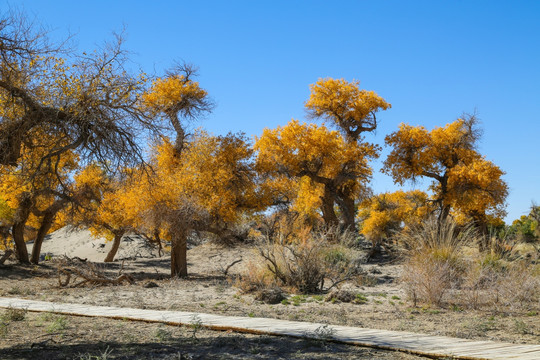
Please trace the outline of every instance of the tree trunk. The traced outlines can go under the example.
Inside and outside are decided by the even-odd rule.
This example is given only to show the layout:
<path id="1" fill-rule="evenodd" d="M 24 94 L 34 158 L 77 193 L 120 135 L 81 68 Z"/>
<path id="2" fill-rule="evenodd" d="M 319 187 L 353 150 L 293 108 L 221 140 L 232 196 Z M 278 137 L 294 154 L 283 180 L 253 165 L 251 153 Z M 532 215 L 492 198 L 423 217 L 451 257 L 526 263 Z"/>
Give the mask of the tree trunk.
<path id="1" fill-rule="evenodd" d="M 69 202 L 65 199 L 58 199 L 50 206 L 43 212 L 43 217 L 32 249 L 31 262 L 38 265 L 42 245 L 44 238 L 48 233 L 53 223 L 57 213 Z"/>
<path id="2" fill-rule="evenodd" d="M 35 240 L 32 249 L 31 257 L 30 261 L 34 264 L 38 264 L 39 263 L 42 244 L 45 237 L 49 231 L 53 223 L 56 212 L 46 211 L 46 212 L 43 218 Z"/>
<path id="3" fill-rule="evenodd" d="M 338 198 L 338 204 L 340 208 L 343 225 L 343 230 L 347 230 L 354 231 L 355 229 L 355 221 L 356 209 L 354 199 L 346 195 L 348 194 L 341 193 Z"/>
<path id="4" fill-rule="evenodd" d="M 188 275 L 187 268 L 187 239 L 186 232 L 182 230 L 173 235 L 171 247 L 171 277 L 185 277 Z"/>
<path id="5" fill-rule="evenodd" d="M 490 239 L 486 218 L 484 214 L 474 214 L 473 219 L 479 234 L 480 238 L 478 244 L 480 253 L 489 250 L 491 238 Z"/>
<path id="6" fill-rule="evenodd" d="M 7 249 L 2 257 L 0 257 L 0 265 L 3 265 L 6 260 L 13 254 L 13 251 L 11 249 Z"/>
<path id="7" fill-rule="evenodd" d="M 339 226 L 339 222 L 334 209 L 334 198 L 332 195 L 332 193 L 326 184 L 324 188 L 324 193 L 322 199 L 322 204 L 321 206 L 323 214 L 323 219 L 327 228 L 331 228 Z"/>
<path id="8" fill-rule="evenodd" d="M 119 231 L 115 231 L 114 233 L 114 237 L 112 246 L 105 259 L 104 258 L 104 262 L 113 262 L 115 256 L 119 248 L 121 241 L 122 238 L 125 232 L 125 231 L 121 230 Z"/>
<path id="9" fill-rule="evenodd" d="M 17 258 L 19 262 L 25 264 L 29 264 L 29 258 L 27 249 L 26 244 L 24 238 L 24 233 L 25 225 L 26 221 L 22 222 L 15 222 L 12 228 L 12 233 L 15 246 L 15 250 Z"/>
<path id="10" fill-rule="evenodd" d="M 155 229 L 154 232 L 154 240 L 157 244 L 158 248 L 158 255 L 160 258 L 163 254 L 162 244 L 159 232 L 159 229 Z"/>
<path id="11" fill-rule="evenodd" d="M 33 203 L 30 193 L 22 193 L 19 202 L 19 206 L 14 216 L 14 222 L 12 228 L 12 234 L 15 246 L 15 251 L 17 258 L 20 263 L 29 264 L 29 258 L 27 249 L 26 244 L 24 238 L 24 232 L 26 225 L 27 220 L 30 214 Z"/>

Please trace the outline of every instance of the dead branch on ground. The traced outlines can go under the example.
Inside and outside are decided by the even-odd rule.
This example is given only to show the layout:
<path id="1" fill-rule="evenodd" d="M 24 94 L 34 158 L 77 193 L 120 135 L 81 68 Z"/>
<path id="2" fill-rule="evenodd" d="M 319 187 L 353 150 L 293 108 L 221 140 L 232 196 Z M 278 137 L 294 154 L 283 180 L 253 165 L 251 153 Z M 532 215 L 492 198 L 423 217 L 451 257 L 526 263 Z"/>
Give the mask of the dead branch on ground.
<path id="1" fill-rule="evenodd" d="M 69 286 L 72 287 L 80 287 L 84 285 L 119 285 L 125 281 L 131 284 L 135 283 L 134 278 L 128 274 L 122 274 L 115 278 L 108 278 L 103 271 L 98 268 L 95 264 L 79 258 L 73 258 L 65 257 L 57 263 L 58 280 L 60 287 L 67 287 L 72 279 L 72 277 L 77 278 L 81 278 L 82 280 Z M 62 276 L 65 276 L 65 281 L 62 280 Z"/>

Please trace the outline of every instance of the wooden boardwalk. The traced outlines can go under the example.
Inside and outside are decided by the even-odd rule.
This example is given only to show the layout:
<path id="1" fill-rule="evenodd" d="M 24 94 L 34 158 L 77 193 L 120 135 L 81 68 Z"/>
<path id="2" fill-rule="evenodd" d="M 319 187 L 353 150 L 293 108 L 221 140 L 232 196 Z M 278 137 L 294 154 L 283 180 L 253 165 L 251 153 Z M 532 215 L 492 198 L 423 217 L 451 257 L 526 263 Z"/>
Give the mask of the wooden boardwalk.
<path id="1" fill-rule="evenodd" d="M 324 326 L 323 324 L 273 319 L 215 315 L 201 313 L 123 308 L 65 303 L 58 303 L 12 298 L 0 297 L 0 307 L 20 308 L 38 312 L 52 312 L 70 315 L 124 319 L 180 325 L 188 325 L 196 323 L 209 329 L 222 330 L 230 330 L 258 334 L 263 334 L 318 339 L 323 338 L 342 343 L 405 352 L 433 357 L 452 357 L 456 359 L 511 359 L 536 360 L 540 359 L 540 345 L 522 345 L 484 341 L 475 341 L 439 336 L 433 336 L 407 332 L 380 330 L 333 325 Z"/>

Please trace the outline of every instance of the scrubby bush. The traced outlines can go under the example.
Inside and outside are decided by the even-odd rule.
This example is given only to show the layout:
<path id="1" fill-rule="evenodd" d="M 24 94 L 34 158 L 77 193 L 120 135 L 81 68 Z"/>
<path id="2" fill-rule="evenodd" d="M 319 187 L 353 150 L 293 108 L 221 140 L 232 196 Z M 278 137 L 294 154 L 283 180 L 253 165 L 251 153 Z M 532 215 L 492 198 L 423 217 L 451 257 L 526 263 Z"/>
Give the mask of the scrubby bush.
<path id="1" fill-rule="evenodd" d="M 267 240 L 259 247 L 259 259 L 257 263 L 252 263 L 239 283 L 240 288 L 244 291 L 258 291 L 263 288 L 276 285 L 286 287 L 296 292 L 303 293 L 319 293 L 330 289 L 347 280 L 355 278 L 361 274 L 359 257 L 355 255 L 355 251 L 341 243 L 350 241 L 348 235 L 336 236 L 336 231 L 322 231 L 314 232 L 306 230 L 297 233 L 292 241 L 286 243 Z"/>
<path id="2" fill-rule="evenodd" d="M 512 244 L 506 237 L 491 237 L 491 251 L 473 254 L 468 257 L 464 256 L 463 246 L 474 243 L 476 238 L 476 233 L 471 226 L 459 227 L 452 219 L 439 223 L 435 220 L 428 221 L 422 226 L 403 235 L 404 240 L 410 249 L 401 279 L 414 303 L 421 302 L 439 306 L 449 300 L 455 305 L 477 309 L 487 307 L 492 310 L 507 312 L 538 308 L 540 297 L 540 273 L 532 261 L 516 260 L 514 256 L 510 256 Z"/>
<path id="3" fill-rule="evenodd" d="M 461 247 L 466 243 L 472 243 L 475 239 L 475 232 L 471 226 L 459 227 L 453 219 L 449 218 L 443 221 L 432 218 L 420 226 L 412 228 L 401 234 L 401 239 L 409 250 L 403 273 L 402 280 L 410 296 L 415 304 L 419 301 L 439 306 L 443 301 L 443 296 L 451 289 L 459 286 L 464 269 L 464 264 L 460 254 Z"/>

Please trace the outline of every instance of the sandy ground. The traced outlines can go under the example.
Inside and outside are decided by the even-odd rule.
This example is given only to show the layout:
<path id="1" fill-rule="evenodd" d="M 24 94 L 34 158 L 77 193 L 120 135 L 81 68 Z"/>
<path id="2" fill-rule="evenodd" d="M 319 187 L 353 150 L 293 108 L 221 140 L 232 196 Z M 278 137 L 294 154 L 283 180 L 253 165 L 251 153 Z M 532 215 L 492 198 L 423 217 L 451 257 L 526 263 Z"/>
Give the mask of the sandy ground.
<path id="1" fill-rule="evenodd" d="M 188 250 L 188 267 L 190 275 L 185 279 L 169 279 L 170 260 L 166 257 L 158 258 L 156 250 L 146 249 L 146 255 L 140 250 L 145 247 L 138 241 L 122 242 L 118 256 L 125 260 L 107 264 L 95 263 L 111 277 L 117 276 L 121 267 L 123 272 L 133 275 L 136 281 L 133 285 L 83 287 L 83 288 L 60 287 L 53 261 L 45 261 L 38 266 L 20 266 L 12 262 L 0 268 L 0 295 L 50 301 L 156 309 L 191 311 L 229 315 L 264 317 L 382 329 L 407 331 L 464 338 L 532 344 L 540 344 L 540 304 L 533 304 L 532 308 L 517 312 L 495 312 L 488 310 L 473 310 L 450 306 L 442 308 L 413 307 L 399 282 L 402 266 L 398 264 L 387 265 L 367 264 L 361 265 L 370 279 L 366 285 L 344 284 L 350 289 L 365 296 L 368 303 L 360 304 L 333 302 L 325 302 L 322 295 L 301 295 L 289 294 L 287 302 L 274 305 L 269 305 L 256 300 L 249 294 L 242 294 L 235 285 L 235 277 L 244 271 L 246 263 L 254 257 L 255 245 L 244 245 L 231 248 L 222 247 L 207 243 Z M 59 232 L 53 235 L 44 245 L 44 252 L 54 252 L 53 256 L 64 254 L 92 259 L 101 259 L 107 251 L 106 245 L 102 248 L 103 240 L 93 239 L 86 233 L 71 234 Z M 224 276 L 224 269 L 238 258 L 243 260 L 229 269 L 228 276 Z"/>
<path id="2" fill-rule="evenodd" d="M 51 255 L 54 257 L 65 255 L 69 257 L 79 257 L 94 262 L 102 262 L 105 258 L 112 246 L 112 241 L 108 241 L 102 237 L 95 237 L 87 230 L 74 230 L 69 227 L 64 227 L 45 237 L 41 250 L 41 256 L 42 260 L 46 255 Z M 123 237 L 121 245 L 116 255 L 115 259 L 120 260 L 125 259 L 146 258 L 146 259 L 159 257 L 157 249 L 149 245 L 137 235 L 128 235 Z M 32 250 L 33 242 L 29 242 L 27 246 L 29 254 Z"/>
<path id="3" fill-rule="evenodd" d="M 0 356 L 1 360 L 22 359 L 85 359 L 171 359 L 311 359 L 366 359 L 419 360 L 421 357 L 406 354 L 332 343 L 323 341 L 305 340 L 285 337 L 265 336 L 219 331 L 213 331 L 184 326 L 169 326 L 160 324 L 104 319 L 57 315 L 48 313 L 26 313 L 23 319 L 8 322 L 4 328 L 0 327 Z M 0 317 L 9 315 L 0 311 Z"/>

